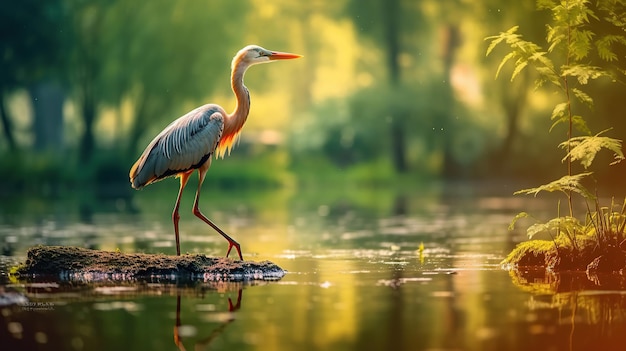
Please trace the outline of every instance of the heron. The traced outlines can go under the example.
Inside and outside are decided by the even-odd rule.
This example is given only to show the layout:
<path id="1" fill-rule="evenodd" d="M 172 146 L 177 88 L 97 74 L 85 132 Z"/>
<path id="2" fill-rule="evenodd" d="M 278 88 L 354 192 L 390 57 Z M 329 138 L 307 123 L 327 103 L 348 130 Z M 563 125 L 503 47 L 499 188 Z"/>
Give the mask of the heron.
<path id="1" fill-rule="evenodd" d="M 234 56 L 231 66 L 231 86 L 236 98 L 235 110 L 229 114 L 221 106 L 214 104 L 206 104 L 196 108 L 173 121 L 152 140 L 132 167 L 129 174 L 131 185 L 134 189 L 140 189 L 148 185 L 169 177 L 177 177 L 181 182 L 172 214 L 175 235 L 177 256 L 180 256 L 179 223 L 179 210 L 182 193 L 192 173 L 198 170 L 199 180 L 192 211 L 194 215 L 206 223 L 228 241 L 228 250 L 225 257 L 228 257 L 233 247 L 237 250 L 239 259 L 243 261 L 240 244 L 227 234 L 203 214 L 198 207 L 201 188 L 213 157 L 221 157 L 230 152 L 241 131 L 250 111 L 250 97 L 248 89 L 244 84 L 244 73 L 252 65 L 282 60 L 299 58 L 301 55 L 291 53 L 267 50 L 257 45 L 247 45 Z"/>

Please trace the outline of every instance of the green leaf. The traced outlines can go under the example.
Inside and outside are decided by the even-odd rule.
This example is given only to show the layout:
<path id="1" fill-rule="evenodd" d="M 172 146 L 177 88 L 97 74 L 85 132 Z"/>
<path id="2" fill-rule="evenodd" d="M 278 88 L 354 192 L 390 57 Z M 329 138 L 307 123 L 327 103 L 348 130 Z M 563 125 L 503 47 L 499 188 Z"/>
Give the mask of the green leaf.
<path id="1" fill-rule="evenodd" d="M 527 234 L 530 240 L 536 235 L 542 233 L 547 233 L 551 234 L 551 232 L 556 231 L 557 233 L 564 232 L 568 233 L 571 235 L 575 235 L 580 233 L 583 226 L 580 223 L 576 218 L 568 216 L 564 217 L 560 217 L 554 218 L 545 223 L 537 223 L 530 226 L 527 230 Z"/>
<path id="2" fill-rule="evenodd" d="M 528 238 L 531 239 L 536 235 L 544 232 L 548 232 L 549 234 L 549 229 L 550 229 L 548 225 L 544 223 L 537 223 L 528 227 L 527 232 Z"/>
<path id="3" fill-rule="evenodd" d="M 618 55 L 612 50 L 611 46 L 613 42 L 617 36 L 608 35 L 601 38 L 596 41 L 596 47 L 600 58 L 606 61 L 610 62 L 618 59 Z"/>
<path id="4" fill-rule="evenodd" d="M 576 88 L 572 88 L 572 91 L 574 95 L 579 101 L 583 103 L 589 107 L 593 107 L 593 99 L 587 94 L 580 90 Z"/>
<path id="5" fill-rule="evenodd" d="M 579 83 L 583 85 L 587 84 L 590 79 L 596 79 L 603 76 L 610 76 L 607 72 L 603 70 L 599 67 L 589 65 L 579 64 L 574 65 L 563 66 L 561 75 L 564 77 L 570 76 L 572 77 L 576 77 Z"/>
<path id="6" fill-rule="evenodd" d="M 498 44 L 505 40 L 509 40 L 513 37 L 519 26 L 514 26 L 505 32 L 501 32 L 499 35 L 486 37 L 485 40 L 492 40 L 492 41 L 488 47 L 486 52 L 486 56 L 488 56 Z"/>
<path id="7" fill-rule="evenodd" d="M 556 105 L 551 115 L 551 120 L 552 120 L 566 116 L 568 104 L 567 102 L 563 102 Z"/>
<path id="8" fill-rule="evenodd" d="M 515 26 L 510 29 L 506 32 L 501 32 L 499 35 L 486 37 L 485 40 L 492 40 L 487 49 L 487 56 L 491 53 L 496 46 L 504 41 L 510 46 L 511 50 L 508 54 L 504 56 L 499 65 L 496 72 L 496 77 L 498 77 L 502 69 L 507 62 L 514 58 L 516 59 L 513 71 L 511 77 L 511 81 L 515 79 L 529 64 L 533 64 L 540 76 L 537 85 L 539 86 L 545 81 L 549 81 L 559 87 L 562 86 L 560 81 L 559 74 L 555 71 L 553 62 L 546 56 L 546 52 L 542 51 L 540 46 L 530 41 L 523 40 L 521 35 L 515 33 L 519 27 Z"/>
<path id="9" fill-rule="evenodd" d="M 537 0 L 536 5 L 538 10 L 549 10 L 555 7 L 556 6 L 556 2 L 553 0 Z"/>
<path id="10" fill-rule="evenodd" d="M 552 52 L 560 43 L 566 41 L 567 37 L 563 34 L 558 34 L 554 33 L 547 41 L 551 44 L 548 48 L 548 52 Z"/>
<path id="11" fill-rule="evenodd" d="M 573 117 L 572 115 L 572 124 L 575 129 L 582 133 L 586 135 L 591 135 L 591 131 L 587 125 L 586 121 L 583 117 L 578 115 L 574 115 Z"/>
<path id="12" fill-rule="evenodd" d="M 488 36 L 490 37 L 486 37 L 485 40 L 492 40 L 488 47 L 486 51 L 486 56 L 489 56 L 490 54 L 496 46 L 504 40 L 504 38 L 500 36 Z"/>
<path id="13" fill-rule="evenodd" d="M 622 35 L 609 35 L 611 34 L 598 38 L 595 42 L 599 57 L 604 60 L 609 62 L 613 61 L 618 60 L 618 56 L 612 48 L 613 44 L 619 43 L 626 46 L 626 38 Z"/>
<path id="14" fill-rule="evenodd" d="M 528 60 L 521 58 L 517 60 L 514 70 L 511 77 L 511 81 L 513 81 L 518 74 L 528 65 Z"/>
<path id="15" fill-rule="evenodd" d="M 588 30 L 570 30 L 570 43 L 569 52 L 573 55 L 576 60 L 580 60 L 588 56 L 591 49 L 591 43 L 593 39 L 594 33 Z"/>
<path id="16" fill-rule="evenodd" d="M 586 169 L 590 167 L 598 152 L 605 148 L 613 152 L 615 161 L 612 163 L 617 163 L 624 159 L 624 155 L 622 151 L 622 141 L 620 140 L 608 137 L 600 136 L 604 131 L 593 136 L 584 136 L 571 138 L 570 140 L 559 144 L 560 148 L 565 149 L 570 148 L 569 152 L 562 160 L 563 162 L 569 158 L 573 161 L 580 161 L 581 165 Z"/>
<path id="17" fill-rule="evenodd" d="M 569 176 L 569 175 L 564 176 L 559 179 L 538 187 L 520 190 L 513 194 L 524 194 L 536 196 L 539 192 L 545 191 L 549 192 L 560 191 L 566 193 L 573 192 L 577 193 L 586 198 L 593 199 L 594 197 L 585 187 L 581 185 L 581 180 L 586 177 L 592 174 L 592 172 L 587 172 Z"/>
<path id="18" fill-rule="evenodd" d="M 500 73 L 502 68 L 503 68 L 504 64 L 512 58 L 516 56 L 516 54 L 515 52 L 511 52 L 504 56 L 504 57 L 501 61 L 497 69 L 496 74 L 496 78 L 498 77 Z"/>
<path id="19" fill-rule="evenodd" d="M 558 76 L 555 72 L 553 68 L 546 66 L 539 66 L 541 67 L 536 67 L 537 72 L 540 74 L 540 84 L 536 84 L 540 87 L 544 81 L 549 81 L 555 85 L 559 88 L 562 88 L 562 83 Z"/>
<path id="20" fill-rule="evenodd" d="M 584 134 L 588 135 L 592 134 L 586 123 L 583 117 L 578 115 L 574 115 L 571 119 L 571 123 L 575 129 Z M 568 124 L 570 120 L 567 115 L 563 115 L 554 121 L 549 130 L 550 133 L 558 125 L 563 123 Z"/>
<path id="21" fill-rule="evenodd" d="M 529 214 L 525 212 L 520 212 L 515 216 L 509 225 L 508 230 L 513 230 L 517 221 L 520 219 L 524 218 L 529 217 Z"/>
<path id="22" fill-rule="evenodd" d="M 566 123 L 568 122 L 568 118 L 566 116 L 558 119 L 554 122 L 553 123 L 549 129 L 550 134 L 554 128 L 558 125 L 562 123 Z"/>

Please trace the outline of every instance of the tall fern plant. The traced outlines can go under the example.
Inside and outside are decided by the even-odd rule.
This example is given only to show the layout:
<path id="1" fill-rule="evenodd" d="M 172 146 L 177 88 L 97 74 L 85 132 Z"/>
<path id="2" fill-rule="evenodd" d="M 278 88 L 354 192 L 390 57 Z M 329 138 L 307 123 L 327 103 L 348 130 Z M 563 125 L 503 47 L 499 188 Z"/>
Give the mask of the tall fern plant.
<path id="1" fill-rule="evenodd" d="M 500 75 L 503 67 L 508 63 L 513 63 L 512 80 L 528 67 L 533 67 L 537 73 L 536 86 L 550 84 L 559 91 L 563 100 L 552 109 L 550 131 L 564 126 L 567 138 L 558 145 L 566 153 L 562 160 L 566 164 L 567 174 L 561 178 L 534 188 L 519 190 L 516 194 L 537 194 L 544 191 L 560 191 L 566 194 L 569 215 L 530 227 L 528 233 L 530 237 L 540 232 L 556 232 L 557 236 L 564 232 L 576 249 L 575 235 L 590 227 L 580 223 L 574 218 L 573 197 L 576 193 L 588 200 L 597 202 L 593 194 L 583 186 L 583 180 L 593 174 L 589 169 L 600 150 L 607 150 L 614 155 L 614 164 L 624 159 L 622 140 L 606 136 L 608 130 L 593 134 L 580 110 L 592 111 L 593 99 L 585 90 L 590 81 L 603 77 L 615 80 L 626 72 L 616 69 L 606 69 L 619 60 L 615 49 L 621 45 L 626 47 L 626 19 L 625 14 L 626 0 L 599 0 L 593 4 L 586 0 L 537 0 L 538 10 L 550 10 L 553 22 L 546 26 L 547 49 L 543 49 L 540 45 L 523 39 L 516 26 L 498 35 L 485 38 L 490 41 L 486 54 L 490 55 L 497 46 L 508 45 L 509 49 L 497 68 L 496 77 Z M 612 28 L 607 32 L 594 29 L 601 27 L 592 25 L 601 22 L 606 25 L 601 28 Z M 528 215 L 522 212 L 515 219 L 512 224 L 518 219 Z M 575 164 L 580 164 L 580 172 L 575 171 Z M 583 105 L 590 108 L 575 108 Z M 591 64 L 594 59 L 598 65 Z"/>

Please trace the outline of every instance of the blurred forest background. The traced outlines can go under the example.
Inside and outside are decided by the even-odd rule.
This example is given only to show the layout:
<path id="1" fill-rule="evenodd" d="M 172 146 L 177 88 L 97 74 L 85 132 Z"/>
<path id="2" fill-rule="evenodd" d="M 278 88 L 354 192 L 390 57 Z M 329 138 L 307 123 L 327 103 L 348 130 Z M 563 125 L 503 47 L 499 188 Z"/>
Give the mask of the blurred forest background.
<path id="1" fill-rule="evenodd" d="M 228 159 L 215 161 L 205 184 L 214 187 L 279 186 L 317 182 L 376 184 L 417 183 L 428 179 L 527 180 L 543 183 L 564 173 L 563 152 L 555 146 L 566 138 L 566 131 L 557 128 L 548 134 L 551 109 L 562 99 L 549 87 L 535 90 L 533 70 L 525 70 L 514 82 L 509 82 L 510 72 L 495 80 L 495 73 L 503 54 L 485 57 L 486 38 L 517 25 L 526 39 L 545 44 L 545 25 L 550 22 L 549 12 L 536 12 L 534 0 L 513 2 L 500 0 L 317 0 L 298 2 L 283 0 L 157 0 L 146 2 L 114 0 L 23 0 L 0 2 L 0 187 L 2 192 L 57 192 L 61 189 L 96 188 L 112 193 L 129 192 L 128 170 L 150 140 L 171 121 L 198 105 L 211 102 L 232 110 L 235 104 L 229 84 L 230 60 L 241 47 L 253 43 L 275 50 L 304 54 L 303 59 L 254 68 L 245 76 L 252 98 L 252 110 L 240 142 Z M 612 127 L 611 135 L 621 139 L 626 133 L 626 121 L 622 115 L 626 84 L 605 79 L 593 82 L 589 88 L 596 105 L 588 121 L 593 132 Z M 624 164 L 596 169 L 596 179 L 611 185 L 624 175 Z M 624 65 L 626 51 L 621 48 L 619 64 Z M 601 19 L 590 25 L 603 26 Z"/>

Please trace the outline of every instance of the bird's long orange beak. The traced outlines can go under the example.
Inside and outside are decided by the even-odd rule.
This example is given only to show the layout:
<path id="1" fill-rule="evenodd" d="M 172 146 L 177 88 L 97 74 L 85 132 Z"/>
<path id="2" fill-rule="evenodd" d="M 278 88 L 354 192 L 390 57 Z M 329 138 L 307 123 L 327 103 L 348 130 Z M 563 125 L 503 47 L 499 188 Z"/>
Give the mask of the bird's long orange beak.
<path id="1" fill-rule="evenodd" d="M 269 57 L 270 60 L 277 60 L 294 59 L 302 57 L 302 55 L 295 54 L 291 53 L 281 52 L 272 51 L 270 56 Z"/>

